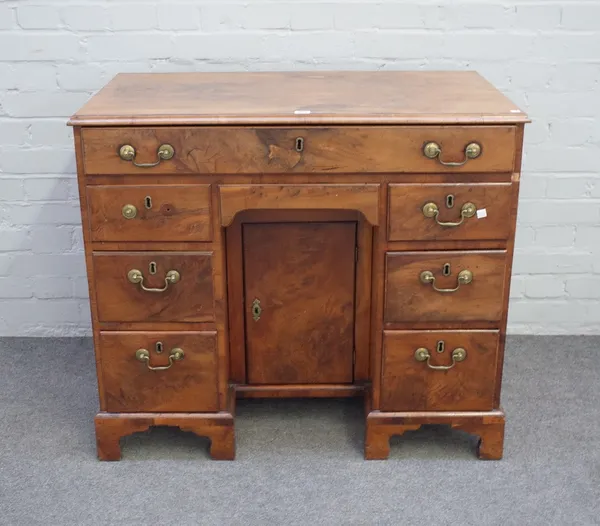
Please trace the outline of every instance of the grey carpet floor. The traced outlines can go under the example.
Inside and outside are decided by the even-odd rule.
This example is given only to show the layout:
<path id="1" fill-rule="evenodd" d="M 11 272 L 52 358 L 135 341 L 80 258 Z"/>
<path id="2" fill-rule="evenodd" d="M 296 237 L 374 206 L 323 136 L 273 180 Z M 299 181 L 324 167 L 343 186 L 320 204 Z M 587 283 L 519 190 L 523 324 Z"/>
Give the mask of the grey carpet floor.
<path id="1" fill-rule="evenodd" d="M 475 437 L 441 427 L 425 428 L 393 440 L 390 460 L 365 462 L 362 457 L 363 435 L 362 407 L 358 400 L 241 401 L 238 405 L 236 462 L 212 462 L 207 453 L 208 441 L 178 430 L 159 428 L 123 440 L 123 461 L 108 464 L 96 460 L 92 419 L 98 406 L 91 341 L 87 339 L 0 339 L 0 525 L 504 525 L 600 525 L 600 337 L 511 337 L 508 341 L 503 400 L 508 419 L 504 460 L 497 462 L 478 461 L 474 456 Z"/>

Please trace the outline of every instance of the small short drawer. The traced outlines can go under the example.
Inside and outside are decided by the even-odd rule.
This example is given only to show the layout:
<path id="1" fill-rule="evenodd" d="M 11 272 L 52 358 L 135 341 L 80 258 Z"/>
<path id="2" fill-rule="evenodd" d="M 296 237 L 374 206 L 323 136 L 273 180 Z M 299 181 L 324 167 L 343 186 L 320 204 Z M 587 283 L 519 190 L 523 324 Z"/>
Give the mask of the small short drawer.
<path id="1" fill-rule="evenodd" d="M 430 252 L 395 252 L 386 254 L 386 263 L 385 323 L 414 322 L 453 322 L 476 321 L 497 321 L 501 319 L 505 289 L 506 251 L 434 251 Z"/>
<path id="2" fill-rule="evenodd" d="M 216 332 L 101 332 L 99 342 L 102 382 L 105 395 L 106 412 L 218 412 Z"/>
<path id="3" fill-rule="evenodd" d="M 202 322 L 214 320 L 212 269 L 212 252 L 130 252 L 126 253 L 104 252 L 95 252 L 93 256 L 94 277 L 96 284 L 96 296 L 99 322 Z"/>
<path id="4" fill-rule="evenodd" d="M 512 184 L 508 183 L 466 184 L 389 184 L 389 219 L 388 238 L 392 241 L 417 240 L 504 240 L 508 238 L 511 231 Z"/>
<path id="5" fill-rule="evenodd" d="M 374 173 L 397 172 L 429 173 L 484 172 L 510 172 L 514 171 L 516 131 L 515 126 L 373 126 L 293 127 L 187 127 L 183 126 L 82 128 L 84 170 L 88 174 L 179 174 L 194 173 L 249 174 L 272 173 Z"/>
<path id="6" fill-rule="evenodd" d="M 381 410 L 386 411 L 480 411 L 493 409 L 497 367 L 498 342 L 499 338 L 498 331 L 385 331 L 384 335 Z"/>
<path id="7" fill-rule="evenodd" d="M 131 185 L 105 186 L 87 186 L 87 197 L 92 241 L 211 241 L 211 226 L 210 185 Z"/>

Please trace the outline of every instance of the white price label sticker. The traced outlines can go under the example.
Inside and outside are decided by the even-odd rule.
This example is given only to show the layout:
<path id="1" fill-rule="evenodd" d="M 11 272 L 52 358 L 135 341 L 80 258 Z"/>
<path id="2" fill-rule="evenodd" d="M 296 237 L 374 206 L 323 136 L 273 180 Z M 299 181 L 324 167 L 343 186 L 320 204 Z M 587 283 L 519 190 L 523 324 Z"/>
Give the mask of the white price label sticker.
<path id="1" fill-rule="evenodd" d="M 479 209 L 476 211 L 476 215 L 478 219 L 479 219 L 487 217 L 487 212 L 485 208 L 483 209 Z"/>

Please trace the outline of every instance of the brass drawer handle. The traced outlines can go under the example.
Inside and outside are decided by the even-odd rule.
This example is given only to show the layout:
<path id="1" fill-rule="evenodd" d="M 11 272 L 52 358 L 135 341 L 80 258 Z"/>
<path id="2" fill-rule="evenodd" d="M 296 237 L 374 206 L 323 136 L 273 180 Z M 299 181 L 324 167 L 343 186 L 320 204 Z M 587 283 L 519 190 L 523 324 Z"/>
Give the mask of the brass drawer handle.
<path id="1" fill-rule="evenodd" d="M 137 269 L 133 269 L 128 272 L 127 277 L 130 282 L 134 284 L 139 284 L 141 289 L 148 292 L 163 292 L 167 290 L 170 284 L 174 284 L 178 282 L 181 277 L 179 272 L 175 270 L 168 271 L 165 277 L 165 286 L 162 288 L 149 288 L 144 286 L 143 282 L 144 278 L 142 272 Z"/>
<path id="2" fill-rule="evenodd" d="M 163 160 L 168 160 L 173 158 L 175 152 L 173 146 L 166 144 L 160 145 L 157 152 L 158 160 L 153 163 L 138 163 L 135 161 L 136 151 L 133 146 L 127 144 L 120 147 L 119 154 L 120 158 L 125 161 L 131 161 L 134 166 L 144 168 L 155 167 Z"/>
<path id="3" fill-rule="evenodd" d="M 470 218 L 474 216 L 476 212 L 476 206 L 470 202 L 465 203 L 461 208 L 461 219 L 457 222 L 444 222 L 438 220 L 439 208 L 434 202 L 428 202 L 423 206 L 422 211 L 423 215 L 427 218 L 434 218 L 438 225 L 446 227 L 456 227 L 462 224 L 465 218 Z"/>
<path id="4" fill-rule="evenodd" d="M 459 162 L 446 162 L 441 159 L 442 149 L 438 143 L 434 142 L 427 142 L 423 148 L 423 154 L 430 159 L 437 159 L 440 164 L 449 167 L 459 167 L 465 165 L 469 159 L 475 159 L 480 156 L 482 150 L 481 145 L 476 142 L 469 143 L 465 148 L 464 153 L 465 157 L 463 161 Z"/>
<path id="5" fill-rule="evenodd" d="M 456 363 L 464 361 L 467 357 L 467 353 L 465 349 L 460 347 L 453 350 L 451 355 L 452 359 L 452 364 L 448 366 L 440 366 L 432 365 L 430 362 L 431 355 L 428 349 L 424 348 L 418 348 L 414 354 L 416 361 L 421 362 L 426 361 L 429 368 L 436 370 L 448 370 L 454 367 Z"/>
<path id="6" fill-rule="evenodd" d="M 160 366 L 154 367 L 150 365 L 150 352 L 146 349 L 138 349 L 135 354 L 136 359 L 141 362 L 145 362 L 148 369 L 154 371 L 160 371 L 169 369 L 173 365 L 175 361 L 181 361 L 184 357 L 184 353 L 183 349 L 179 348 L 174 348 L 170 351 L 169 358 L 169 365 L 165 366 Z"/>
<path id="7" fill-rule="evenodd" d="M 425 284 L 431 283 L 433 289 L 438 292 L 443 293 L 449 293 L 456 292 L 460 288 L 461 284 L 466 285 L 472 282 L 473 278 L 472 272 L 468 270 L 463 270 L 459 272 L 457 279 L 457 286 L 454 288 L 447 288 L 445 289 L 441 288 L 437 288 L 435 284 L 435 278 L 434 274 L 430 271 L 425 271 L 421 272 L 420 277 L 420 281 Z"/>

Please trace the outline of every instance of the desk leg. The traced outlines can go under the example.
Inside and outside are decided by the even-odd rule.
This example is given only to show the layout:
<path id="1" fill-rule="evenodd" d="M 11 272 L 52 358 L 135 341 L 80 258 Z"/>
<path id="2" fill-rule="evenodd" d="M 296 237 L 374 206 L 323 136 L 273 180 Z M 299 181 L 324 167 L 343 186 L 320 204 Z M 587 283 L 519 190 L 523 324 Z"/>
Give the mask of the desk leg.
<path id="1" fill-rule="evenodd" d="M 112 461 L 121 460 L 120 438 L 138 432 L 143 432 L 154 426 L 167 426 L 178 427 L 182 430 L 192 432 L 199 436 L 206 436 L 211 440 L 210 453 L 211 457 L 216 460 L 233 460 L 235 456 L 234 420 L 232 414 L 228 413 L 111 413 L 101 412 L 96 415 L 95 422 L 98 459 Z"/>

